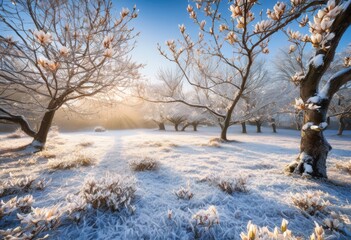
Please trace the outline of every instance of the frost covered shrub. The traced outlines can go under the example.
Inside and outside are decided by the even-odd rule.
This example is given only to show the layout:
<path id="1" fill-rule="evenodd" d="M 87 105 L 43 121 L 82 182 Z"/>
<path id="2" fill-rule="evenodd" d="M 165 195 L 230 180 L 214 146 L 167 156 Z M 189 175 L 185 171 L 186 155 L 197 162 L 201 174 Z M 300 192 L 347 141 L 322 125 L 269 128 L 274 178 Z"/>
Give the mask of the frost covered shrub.
<path id="1" fill-rule="evenodd" d="M 90 178 L 86 180 L 81 190 L 78 195 L 69 194 L 66 198 L 67 205 L 65 207 L 65 211 L 70 219 L 75 221 L 79 221 L 83 215 L 87 210 L 90 206 L 96 209 L 108 209 L 114 211 L 122 210 L 124 208 L 128 209 L 131 213 L 135 211 L 135 207 L 132 203 L 136 189 L 135 186 L 135 179 L 130 177 L 124 177 L 119 175 L 113 176 L 108 173 L 105 177 L 98 179 Z"/>
<path id="2" fill-rule="evenodd" d="M 11 201 L 13 212 L 18 209 L 17 218 L 21 221 L 21 225 L 11 229 L 4 230 L 0 230 L 0 235 L 5 239 L 21 240 L 40 239 L 44 239 L 49 237 L 49 234 L 44 235 L 46 231 L 50 230 L 55 229 L 59 226 L 63 217 L 65 211 L 60 205 L 56 205 L 52 207 L 44 208 L 32 208 L 31 206 L 34 201 L 32 196 L 29 195 L 18 199 L 14 198 L 9 201 Z"/>
<path id="3" fill-rule="evenodd" d="M 23 226 L 18 228 L 7 230 L 1 234 L 7 234 L 13 237 L 8 239 L 38 239 L 41 233 L 50 230 L 55 229 L 59 226 L 61 222 L 61 218 L 64 213 L 60 205 L 54 205 L 56 206 L 45 208 L 32 208 L 31 212 L 25 215 L 23 214 L 17 214 L 17 216 L 21 222 Z M 48 235 L 45 235 L 44 238 L 48 238 Z"/>
<path id="4" fill-rule="evenodd" d="M 340 213 L 332 212 L 331 212 L 329 217 L 325 219 L 324 220 L 323 222 L 325 227 L 333 231 L 340 231 L 343 229 L 345 222 L 346 222 L 350 223 L 350 219 L 345 215 L 341 215 Z"/>
<path id="5" fill-rule="evenodd" d="M 27 135 L 19 128 L 17 129 L 12 133 L 7 136 L 7 138 L 11 138 L 13 139 L 25 137 Z"/>
<path id="6" fill-rule="evenodd" d="M 159 164 L 158 163 L 155 159 L 148 157 L 143 157 L 145 158 L 140 158 L 132 160 L 129 163 L 130 166 L 133 171 L 140 171 L 155 170 L 157 169 Z"/>
<path id="7" fill-rule="evenodd" d="M 170 147 L 179 147 L 179 145 L 174 143 L 168 143 L 167 146 Z"/>
<path id="8" fill-rule="evenodd" d="M 81 217 L 82 214 L 86 211 L 87 207 L 87 202 L 85 198 L 81 195 L 77 195 L 69 194 L 66 198 L 67 205 L 66 206 L 66 211 L 68 215 L 68 217 L 75 221 L 79 221 Z"/>
<path id="9" fill-rule="evenodd" d="M 344 171 L 349 172 L 347 173 L 351 174 L 351 159 L 350 161 L 341 163 L 337 163 L 336 165 L 336 169 L 337 168 Z"/>
<path id="10" fill-rule="evenodd" d="M 182 185 L 178 190 L 174 191 L 174 194 L 180 199 L 190 200 L 193 196 L 194 195 L 191 191 L 190 182 L 188 182 L 186 187 L 185 189 Z"/>
<path id="11" fill-rule="evenodd" d="M 94 128 L 94 132 L 104 132 L 107 130 L 105 128 L 101 126 L 98 126 Z"/>
<path id="12" fill-rule="evenodd" d="M 44 150 L 44 151 L 39 152 L 35 154 L 36 156 L 48 159 L 51 158 L 55 158 L 56 156 L 57 155 L 53 152 L 48 150 Z"/>
<path id="13" fill-rule="evenodd" d="M 115 175 L 107 174 L 106 176 L 98 179 L 90 178 L 86 180 L 80 194 L 83 199 L 94 208 L 109 209 L 113 211 L 121 210 L 122 208 L 126 208 L 132 212 L 135 212 L 135 207 L 131 203 L 135 196 L 136 187 L 135 186 L 135 179 L 131 177 L 126 177 L 119 175 Z"/>
<path id="14" fill-rule="evenodd" d="M 3 202 L 1 199 L 0 206 L 0 219 L 1 219 L 5 216 L 10 214 L 14 211 L 16 210 L 16 206 L 17 198 L 15 197 L 6 202 Z"/>
<path id="15" fill-rule="evenodd" d="M 233 180 L 229 181 L 224 179 L 220 179 L 218 183 L 219 188 L 223 191 L 229 194 L 231 194 L 235 192 L 248 192 L 247 183 L 247 178 L 241 177 L 236 178 Z"/>
<path id="16" fill-rule="evenodd" d="M 32 176 L 25 176 L 27 177 L 14 178 L 12 177 L 6 181 L 0 182 L 0 197 L 16 193 L 25 192 L 27 192 L 31 190 L 43 190 L 46 186 L 48 182 L 44 179 L 36 179 Z"/>
<path id="17" fill-rule="evenodd" d="M 65 156 L 61 159 L 53 159 L 48 162 L 49 169 L 50 168 L 56 170 L 62 170 L 76 168 L 82 166 L 89 166 L 94 164 L 95 163 L 95 159 L 94 159 L 82 154 L 74 154 L 72 155 Z"/>
<path id="18" fill-rule="evenodd" d="M 35 165 L 37 163 L 37 159 L 34 157 L 32 157 L 28 159 L 23 159 L 18 161 L 19 164 L 22 165 Z"/>
<path id="19" fill-rule="evenodd" d="M 160 142 L 152 142 L 148 144 L 150 145 L 148 146 L 153 147 L 161 147 L 164 145 Z"/>
<path id="20" fill-rule="evenodd" d="M 34 202 L 33 196 L 32 195 L 28 195 L 23 197 L 18 198 L 16 202 L 16 207 L 21 211 L 19 212 L 25 213 L 29 213 L 31 210 L 32 205 Z"/>
<path id="21" fill-rule="evenodd" d="M 235 192 L 248 192 L 247 183 L 247 177 L 240 176 L 236 178 L 232 179 L 230 177 L 223 175 L 216 175 L 210 174 L 212 175 L 207 176 L 203 179 L 200 181 L 206 181 L 218 186 L 221 190 L 229 194 L 231 194 Z"/>
<path id="22" fill-rule="evenodd" d="M 223 143 L 223 140 L 219 138 L 212 138 L 214 139 L 210 139 L 209 144 L 208 142 L 207 146 L 214 147 L 220 147 L 220 144 Z"/>
<path id="23" fill-rule="evenodd" d="M 82 142 L 78 144 L 80 147 L 89 147 L 93 145 L 93 142 L 87 141 L 83 142 Z"/>
<path id="24" fill-rule="evenodd" d="M 219 216 L 217 210 L 215 206 L 210 206 L 208 209 L 204 210 L 200 210 L 192 216 L 192 218 L 194 221 L 195 227 L 200 226 L 208 228 L 211 228 L 213 225 L 218 224 L 219 224 Z"/>
<path id="25" fill-rule="evenodd" d="M 294 205 L 301 209 L 302 211 L 306 212 L 311 215 L 313 215 L 318 212 L 323 210 L 329 205 L 330 205 L 329 201 L 325 201 L 323 198 L 324 195 L 327 195 L 321 191 L 314 191 L 316 192 L 310 191 L 306 191 L 302 193 L 291 194 L 291 198 Z"/>
<path id="26" fill-rule="evenodd" d="M 16 211 L 17 210 L 22 213 L 27 213 L 29 212 L 34 201 L 33 196 L 31 195 L 26 195 L 28 196 L 21 197 L 17 199 L 17 196 L 13 198 L 12 198 L 6 202 L 5 202 L 1 200 L 0 203 L 0 219 L 5 216 L 10 214 Z"/>
<path id="27" fill-rule="evenodd" d="M 53 228 L 57 226 L 60 222 L 60 218 L 63 212 L 60 205 L 54 205 L 56 206 L 45 208 L 32 208 L 31 212 L 25 215 L 17 214 L 18 217 L 22 224 L 24 224 L 28 226 L 36 226 L 41 225 L 41 226 L 45 225 L 49 228 Z"/>
<path id="28" fill-rule="evenodd" d="M 240 236 L 242 240 L 266 240 L 270 239 L 279 240 L 297 240 L 302 238 L 296 237 L 293 235 L 292 231 L 287 228 L 288 224 L 287 220 L 283 219 L 282 222 L 280 229 L 277 228 L 279 227 L 275 227 L 273 231 L 271 231 L 266 227 L 259 227 L 251 222 L 252 221 L 249 221 L 247 227 L 247 231 L 246 233 L 242 232 Z M 322 227 L 320 226 L 315 222 L 315 227 L 314 231 L 310 237 L 311 240 L 324 240 L 324 231 Z"/>

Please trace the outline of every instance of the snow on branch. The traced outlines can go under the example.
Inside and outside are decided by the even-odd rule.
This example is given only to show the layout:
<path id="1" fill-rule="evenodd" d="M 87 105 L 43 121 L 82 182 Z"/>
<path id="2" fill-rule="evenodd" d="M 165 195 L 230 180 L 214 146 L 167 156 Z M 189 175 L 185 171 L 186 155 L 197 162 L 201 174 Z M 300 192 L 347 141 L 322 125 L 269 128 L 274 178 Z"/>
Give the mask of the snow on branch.
<path id="1" fill-rule="evenodd" d="M 340 88 L 341 86 L 345 84 L 349 81 L 351 81 L 351 67 L 341 70 L 332 76 L 324 86 L 321 90 L 318 95 L 321 99 L 328 99 L 332 97 Z"/>
<path id="2" fill-rule="evenodd" d="M 312 65 L 316 68 L 318 68 L 324 64 L 324 54 L 319 54 L 317 55 L 310 60 L 310 64 L 314 64 Z"/>

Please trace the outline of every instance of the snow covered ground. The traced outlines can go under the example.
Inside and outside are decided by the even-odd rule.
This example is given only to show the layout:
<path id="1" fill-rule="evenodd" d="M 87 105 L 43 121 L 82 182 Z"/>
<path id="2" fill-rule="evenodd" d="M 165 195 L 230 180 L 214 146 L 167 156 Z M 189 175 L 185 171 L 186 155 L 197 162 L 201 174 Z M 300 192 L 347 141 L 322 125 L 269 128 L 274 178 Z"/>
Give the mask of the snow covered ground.
<path id="1" fill-rule="evenodd" d="M 193 239 L 197 237 L 204 239 L 240 239 L 240 233 L 244 231 L 249 220 L 258 226 L 279 227 L 283 217 L 289 221 L 289 228 L 296 235 L 308 238 L 315 226 L 314 221 L 322 223 L 332 210 L 344 215 L 344 235 L 334 232 L 334 239 L 351 239 L 351 235 L 346 236 L 350 223 L 346 216 L 351 216 L 351 174 L 336 168 L 336 164 L 351 161 L 351 131 L 345 131 L 343 136 L 336 136 L 336 130 L 327 130 L 326 135 L 333 148 L 328 159 L 328 173 L 329 179 L 325 181 L 306 179 L 294 176 L 286 176 L 283 171 L 284 167 L 298 156 L 299 132 L 292 130 L 280 130 L 274 135 L 269 128 L 263 128 L 263 134 L 255 133 L 252 126 L 247 127 L 249 134 L 241 134 L 238 126 L 230 129 L 229 138 L 238 141 L 227 143 L 209 143 L 210 139 L 218 137 L 219 129 L 212 127 L 201 127 L 198 132 L 189 131 L 183 132 L 138 129 L 134 130 L 109 131 L 101 133 L 89 132 L 62 133 L 49 139 L 45 153 L 56 155 L 56 160 L 73 153 L 83 154 L 96 159 L 96 165 L 68 170 L 49 171 L 46 156 L 39 157 L 31 164 L 22 161 L 33 157 L 21 152 L 3 151 L 31 142 L 30 138 L 10 139 L 4 134 L 0 135 L 0 180 L 31 175 L 38 178 L 52 179 L 43 191 L 31 191 L 35 200 L 34 207 L 48 207 L 58 203 L 64 203 L 69 192 L 74 194 L 79 192 L 86 178 L 91 177 L 101 178 L 107 173 L 134 176 L 137 180 L 136 198 L 133 203 L 137 210 L 132 214 L 127 212 L 95 211 L 86 216 L 78 223 L 64 223 L 49 235 L 54 239 Z M 291 195 L 308 190 L 315 192 L 321 189 L 323 200 L 331 202 L 327 208 L 312 216 L 303 212 L 293 204 Z M 203 180 L 215 176 L 225 179 L 247 178 L 247 192 L 237 192 L 227 194 L 214 184 Z M 218 211 L 219 223 L 207 229 L 195 225 L 192 216 L 201 209 L 208 209 L 212 204 Z M 127 162 L 145 157 L 155 159 L 159 164 L 159 168 L 153 171 L 133 172 Z M 188 182 L 194 196 L 189 200 L 178 199 L 174 192 L 182 186 L 186 187 Z M 18 220 L 4 218 L 0 224 L 1 229 L 13 227 Z M 14 195 L 2 197 L 5 202 Z M 168 211 L 172 210 L 171 218 Z"/>

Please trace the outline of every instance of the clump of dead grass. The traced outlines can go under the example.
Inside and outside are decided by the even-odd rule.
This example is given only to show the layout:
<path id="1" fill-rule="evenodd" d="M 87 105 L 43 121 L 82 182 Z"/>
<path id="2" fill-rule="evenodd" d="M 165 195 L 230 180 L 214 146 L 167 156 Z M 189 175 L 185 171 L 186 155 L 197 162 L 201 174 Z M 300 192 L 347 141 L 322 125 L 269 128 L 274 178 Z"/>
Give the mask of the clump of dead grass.
<path id="1" fill-rule="evenodd" d="M 217 147 L 217 148 L 221 147 L 221 145 L 224 141 L 222 139 L 218 138 L 212 138 L 214 139 L 210 139 L 208 143 L 202 144 L 200 145 L 202 146 Z"/>
<path id="2" fill-rule="evenodd" d="M 0 197 L 7 196 L 7 195 L 16 194 L 24 192 L 28 192 L 32 190 L 43 190 L 47 185 L 49 181 L 46 181 L 44 178 L 38 179 L 33 176 L 27 176 L 25 177 L 10 177 L 9 179 L 0 182 Z"/>
<path id="3" fill-rule="evenodd" d="M 350 160 L 346 162 L 338 163 L 336 164 L 336 168 L 349 173 L 350 175 L 351 173 L 351 160 Z"/>
<path id="4" fill-rule="evenodd" d="M 98 126 L 94 128 L 94 132 L 106 132 L 106 129 L 105 128 L 101 126 Z"/>
<path id="5" fill-rule="evenodd" d="M 154 158 L 146 157 L 142 157 L 144 158 L 139 158 L 131 160 L 129 163 L 129 165 L 133 171 L 148 171 L 155 170 L 159 167 L 159 163 Z"/>
<path id="6" fill-rule="evenodd" d="M 46 158 L 46 159 L 55 158 L 56 156 L 56 154 L 52 151 L 48 150 L 45 150 L 41 151 L 35 154 L 39 157 Z"/>
<path id="7" fill-rule="evenodd" d="M 35 157 L 29 157 L 31 158 L 23 159 L 22 159 L 17 162 L 21 165 L 28 166 L 37 164 L 37 158 Z"/>
<path id="8" fill-rule="evenodd" d="M 88 178 L 85 183 L 79 195 L 85 202 L 95 208 L 109 209 L 113 211 L 121 210 L 122 208 L 126 208 L 134 213 L 135 209 L 135 206 L 131 204 L 135 196 L 136 186 L 135 187 L 136 180 L 132 177 L 127 177 L 119 175 L 115 175 L 107 174 L 106 176 L 98 179 L 94 178 Z"/>
<path id="9" fill-rule="evenodd" d="M 190 200 L 194 195 L 191 190 L 190 182 L 187 182 L 187 186 L 185 187 L 181 186 L 178 190 L 174 191 L 174 193 L 178 198 L 179 199 Z"/>
<path id="10" fill-rule="evenodd" d="M 78 146 L 83 147 L 91 147 L 93 144 L 93 142 L 89 141 L 86 141 L 79 143 Z"/>
<path id="11" fill-rule="evenodd" d="M 218 186 L 222 191 L 227 193 L 230 194 L 237 192 L 245 193 L 249 191 L 248 188 L 248 178 L 240 175 L 240 176 L 232 178 L 229 177 L 224 175 L 216 175 L 212 174 L 207 176 L 203 179 L 200 180 L 203 181 L 208 182 L 211 184 Z"/>
<path id="12" fill-rule="evenodd" d="M 95 164 L 95 159 L 83 154 L 74 154 L 70 155 L 67 155 L 60 159 L 54 158 L 56 159 L 49 160 L 48 165 L 50 169 L 57 170 L 64 170 L 81 167 L 82 165 L 83 167 L 90 166 L 94 164 Z"/>

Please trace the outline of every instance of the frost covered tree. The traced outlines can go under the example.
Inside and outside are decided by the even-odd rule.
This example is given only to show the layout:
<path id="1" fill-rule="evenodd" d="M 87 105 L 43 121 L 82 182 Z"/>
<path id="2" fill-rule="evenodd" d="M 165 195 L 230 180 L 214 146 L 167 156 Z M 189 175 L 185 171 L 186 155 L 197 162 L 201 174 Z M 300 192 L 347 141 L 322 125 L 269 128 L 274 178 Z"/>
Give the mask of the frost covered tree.
<path id="1" fill-rule="evenodd" d="M 144 116 L 146 120 L 150 120 L 152 121 L 158 126 L 159 130 L 166 130 L 165 126 L 167 113 L 166 114 L 167 107 L 165 104 L 159 103 L 153 103 L 145 102 L 143 107 L 144 111 Z"/>
<path id="2" fill-rule="evenodd" d="M 290 90 L 286 82 L 275 80 L 270 79 L 270 84 L 266 84 L 268 79 L 266 77 L 259 81 L 258 81 L 255 87 L 253 87 L 251 92 L 243 97 L 243 104 L 242 108 L 245 109 L 245 113 L 244 117 L 246 117 L 248 121 L 256 125 L 256 132 L 261 134 L 261 128 L 264 123 L 268 123 L 272 128 L 273 132 L 276 133 L 276 120 L 277 114 L 281 112 L 285 105 L 287 105 L 288 99 L 287 94 Z M 242 126 L 242 132 L 245 132 L 245 126 Z M 272 75 L 268 74 L 269 78 Z"/>
<path id="3" fill-rule="evenodd" d="M 181 126 L 181 125 L 185 125 L 188 118 L 189 112 L 183 104 L 179 103 L 168 103 L 167 106 L 167 114 L 166 118 L 170 123 L 174 125 L 174 127 L 175 131 L 179 131 Z"/>
<path id="4" fill-rule="evenodd" d="M 134 46 L 134 39 L 137 35 L 129 25 L 132 20 L 137 17 L 137 11 L 135 7 L 131 10 L 125 8 L 119 13 L 113 8 L 111 0 L 46 1 L 32 0 L 14 0 L 12 1 L 1 1 L 0 8 L 0 84 L 2 104 L 0 108 L 0 120 L 19 124 L 24 132 L 34 138 L 32 145 L 41 150 L 45 144 L 48 132 L 56 111 L 62 106 L 86 97 L 91 97 L 100 93 L 105 93 L 110 90 L 122 90 L 130 84 L 131 80 L 137 78 L 139 65 L 133 62 L 129 55 Z M 25 117 L 25 111 L 31 111 L 34 107 L 41 110 L 39 129 L 32 128 Z M 24 97 L 20 99 L 15 96 L 20 95 Z"/>
<path id="5" fill-rule="evenodd" d="M 183 39 L 176 41 L 169 39 L 166 43 L 168 50 L 159 49 L 160 53 L 167 59 L 175 64 L 181 73 L 181 81 L 193 88 L 215 96 L 224 103 L 224 107 L 219 107 L 210 103 L 195 103 L 190 100 L 172 97 L 174 101 L 182 102 L 191 106 L 205 109 L 217 117 L 222 130 L 220 136 L 222 140 L 227 141 L 227 131 L 232 122 L 232 116 L 241 98 L 245 93 L 248 84 L 254 73 L 253 69 L 258 56 L 269 53 L 268 45 L 270 37 L 291 22 L 300 17 L 301 13 L 324 1 L 309 1 L 293 0 L 290 5 L 278 1 L 272 10 L 267 11 L 267 18 L 262 15 L 255 16 L 254 9 L 259 7 L 257 0 L 241 0 L 227 1 L 215 0 L 209 1 L 199 0 L 187 7 L 187 11 L 199 29 L 198 37 L 193 37 L 188 34 L 184 25 L 178 26 Z"/>
<path id="6" fill-rule="evenodd" d="M 167 118 L 168 121 L 174 125 L 175 131 L 179 131 L 179 126 L 186 121 L 186 117 L 184 115 L 180 115 L 176 113 L 171 114 L 173 115 L 168 115 Z"/>
<path id="7" fill-rule="evenodd" d="M 279 58 L 277 57 L 273 62 L 277 71 L 275 77 L 283 82 L 292 83 L 286 87 L 291 88 L 286 93 L 284 100 L 298 98 L 299 93 L 298 90 L 300 78 L 307 72 L 309 62 L 314 53 L 308 48 L 308 41 L 303 42 L 299 42 L 298 46 L 291 45 L 288 49 L 282 49 L 279 53 Z M 337 118 L 339 122 L 339 131 L 345 127 L 345 123 L 347 123 L 350 112 L 350 90 L 351 86 L 349 82 L 343 86 L 335 95 L 328 108 L 327 121 L 329 125 L 329 119 L 333 117 Z M 339 71 L 348 66 L 351 53 L 351 44 L 348 47 L 342 50 L 342 52 L 336 53 L 335 57 L 321 79 L 321 84 L 325 84 L 327 80 Z M 301 130 L 303 123 L 303 111 L 292 107 L 291 104 L 285 103 L 285 109 L 281 112 L 291 114 L 297 129 Z M 286 33 L 289 37 L 291 31 L 286 31 Z"/>
<path id="8" fill-rule="evenodd" d="M 193 130 L 193 131 L 197 131 L 199 125 L 201 124 L 210 123 L 210 117 L 207 111 L 202 109 L 194 108 L 188 107 L 190 106 L 182 105 L 187 107 L 184 109 L 187 114 L 186 115 L 186 120 L 183 125 L 181 131 L 183 131 L 190 126 L 192 126 Z"/>
<path id="9" fill-rule="evenodd" d="M 326 3 L 321 5 L 309 25 L 310 34 L 303 36 L 297 31 L 289 31 L 289 37 L 293 44 L 290 48 L 293 50 L 300 47 L 301 42 L 306 42 L 311 43 L 315 51 L 313 58 L 307 63 L 306 72 L 300 74 L 296 80 L 300 90 L 300 98 L 296 100 L 296 108 L 304 112 L 304 124 L 302 128 L 301 134 L 300 153 L 296 161 L 290 164 L 287 168 L 288 171 L 297 173 L 306 176 L 310 176 L 327 178 L 326 162 L 329 151 L 332 149 L 331 146 L 324 137 L 323 131 L 327 126 L 327 114 L 330 103 L 333 97 L 344 84 L 351 80 L 351 68 L 349 64 L 345 64 L 345 68 L 332 75 L 322 87 L 320 86 L 321 80 L 325 74 L 334 58 L 336 50 L 341 39 L 351 23 L 351 1 L 338 1 L 330 0 Z"/>

